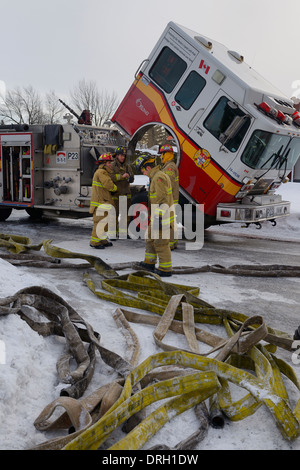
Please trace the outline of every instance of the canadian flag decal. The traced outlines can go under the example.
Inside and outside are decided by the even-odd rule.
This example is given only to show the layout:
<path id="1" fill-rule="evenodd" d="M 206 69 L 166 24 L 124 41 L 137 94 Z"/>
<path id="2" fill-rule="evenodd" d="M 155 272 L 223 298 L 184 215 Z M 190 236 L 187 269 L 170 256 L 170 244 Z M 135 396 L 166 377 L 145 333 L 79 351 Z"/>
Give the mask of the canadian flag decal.
<path id="1" fill-rule="evenodd" d="M 202 59 L 200 63 L 199 68 L 202 69 L 202 67 L 205 71 L 205 74 L 209 74 L 208 73 L 210 69 L 210 66 L 207 65 L 203 59 Z"/>

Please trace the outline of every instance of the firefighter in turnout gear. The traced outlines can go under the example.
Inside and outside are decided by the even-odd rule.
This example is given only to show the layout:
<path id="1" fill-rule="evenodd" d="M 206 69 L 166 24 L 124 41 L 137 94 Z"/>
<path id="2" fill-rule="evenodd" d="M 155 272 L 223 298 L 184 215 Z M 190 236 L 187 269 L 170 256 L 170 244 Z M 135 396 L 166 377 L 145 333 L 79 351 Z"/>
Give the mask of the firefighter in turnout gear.
<path id="1" fill-rule="evenodd" d="M 174 154 L 173 147 L 167 144 L 160 147 L 159 152 L 158 152 L 161 158 L 162 165 L 161 170 L 168 175 L 171 181 L 173 198 L 175 210 L 177 205 L 179 202 L 179 175 L 178 168 L 174 160 Z M 174 212 L 174 220 L 171 225 L 170 240 L 170 246 L 171 250 L 175 249 L 178 245 L 177 232 L 176 218 L 176 214 Z"/>
<path id="2" fill-rule="evenodd" d="M 172 268 L 170 244 L 170 225 L 172 221 L 172 211 L 169 210 L 173 205 L 172 187 L 169 176 L 161 171 L 159 165 L 155 166 L 155 158 L 147 155 L 142 155 L 135 160 L 135 165 L 138 172 L 149 177 L 150 181 L 149 188 L 149 196 L 150 222 L 146 236 L 145 257 L 144 262 L 139 263 L 140 267 L 156 273 L 162 277 L 172 276 Z M 154 268 L 158 257 L 158 269 Z"/>
<path id="3" fill-rule="evenodd" d="M 93 215 L 93 228 L 90 242 L 90 246 L 94 248 L 102 249 L 113 245 L 108 239 L 108 229 L 115 231 L 115 210 L 112 195 L 117 189 L 117 187 L 112 180 L 109 173 L 113 160 L 113 155 L 109 153 L 101 155 L 98 161 L 99 165 L 98 169 L 95 172 L 93 177 L 91 199 L 89 212 Z"/>
<path id="4" fill-rule="evenodd" d="M 116 149 L 114 161 L 111 167 L 111 178 L 117 187 L 117 191 L 113 195 L 113 199 L 115 207 L 116 213 L 116 227 L 119 234 L 120 238 L 127 238 L 127 230 L 130 219 L 127 214 L 128 214 L 128 208 L 131 204 L 131 192 L 130 185 L 134 180 L 134 175 L 131 166 L 126 161 L 126 154 L 127 152 L 125 147 L 119 147 Z M 126 197 L 127 201 L 126 212 L 120 214 L 120 196 Z"/>

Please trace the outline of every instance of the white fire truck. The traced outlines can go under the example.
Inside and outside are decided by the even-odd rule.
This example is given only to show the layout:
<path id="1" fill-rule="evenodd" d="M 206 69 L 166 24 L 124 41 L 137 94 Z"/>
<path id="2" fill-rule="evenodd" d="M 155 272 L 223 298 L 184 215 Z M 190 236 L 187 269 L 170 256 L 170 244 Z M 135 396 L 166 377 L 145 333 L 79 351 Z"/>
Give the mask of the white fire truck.
<path id="1" fill-rule="evenodd" d="M 0 126 L 0 220 L 6 220 L 13 209 L 24 209 L 32 216 L 41 215 L 86 217 L 89 209 L 91 186 L 97 156 L 129 143 L 129 157 L 134 155 L 137 144 L 148 130 L 158 125 L 163 127 L 172 138 L 177 152 L 181 204 L 203 205 L 206 226 L 227 222 L 260 223 L 268 219 L 275 225 L 277 218 L 289 215 L 291 203 L 282 200 L 275 191 L 285 181 L 298 159 L 300 152 L 300 115 L 291 101 L 247 65 L 239 53 L 229 50 L 223 45 L 170 21 L 147 59 L 141 64 L 132 85 L 112 118 L 120 132 L 113 128 L 92 126 L 89 120 L 78 116 L 78 124 L 48 125 L 12 125 Z M 146 192 L 142 185 L 132 203 L 148 201 Z"/>
<path id="2" fill-rule="evenodd" d="M 177 24 L 170 22 L 147 59 L 139 67 L 134 81 L 113 117 L 112 120 L 130 140 L 129 148 L 133 154 L 137 144 L 148 130 L 157 125 L 164 127 L 173 140 L 177 153 L 177 162 L 179 170 L 180 202 L 204 205 L 206 226 L 216 223 L 232 222 L 255 223 L 259 226 L 262 221 L 269 220 L 275 225 L 277 218 L 289 215 L 291 203 L 282 200 L 275 190 L 286 181 L 300 154 L 300 114 L 293 106 L 293 102 L 285 96 L 251 68 L 240 54 L 227 48 L 223 45 Z M 139 200 L 145 199 L 145 193 Z"/>
<path id="3" fill-rule="evenodd" d="M 126 145 L 126 141 L 117 129 L 92 126 L 89 120 L 79 119 L 82 124 L 72 124 L 70 117 L 65 125 L 0 125 L 0 220 L 6 220 L 11 213 L 12 209 L 25 209 L 31 217 L 44 215 L 86 217 L 89 210 L 92 179 L 96 166 L 95 164 L 100 154 L 115 151 L 116 147 Z"/>

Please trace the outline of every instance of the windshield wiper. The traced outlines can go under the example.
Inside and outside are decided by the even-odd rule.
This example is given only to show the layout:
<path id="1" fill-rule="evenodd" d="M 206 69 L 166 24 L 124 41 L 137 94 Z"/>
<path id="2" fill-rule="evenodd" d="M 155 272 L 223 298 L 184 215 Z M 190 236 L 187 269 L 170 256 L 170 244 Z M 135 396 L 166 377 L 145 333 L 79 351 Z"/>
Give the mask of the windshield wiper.
<path id="1" fill-rule="evenodd" d="M 290 152 L 291 148 L 289 147 L 286 152 L 285 155 L 283 153 L 282 157 L 278 163 L 277 168 L 279 171 L 283 165 L 284 163 L 284 173 L 282 177 L 279 178 L 283 181 L 285 177 L 287 169 L 287 166 L 288 156 Z"/>
<path id="2" fill-rule="evenodd" d="M 283 148 L 283 145 L 282 145 L 278 152 L 272 154 L 269 158 L 261 167 L 261 169 L 264 168 L 267 163 L 273 158 L 273 160 L 270 167 L 267 171 L 274 168 L 274 165 L 277 164 L 277 161 L 280 161 L 281 157 L 281 155 L 280 155 Z"/>
<path id="3" fill-rule="evenodd" d="M 284 162 L 286 166 L 287 164 L 287 162 L 288 156 L 290 152 L 291 148 L 289 147 L 287 150 L 285 155 L 283 154 L 278 163 L 280 165 L 276 168 L 280 169 L 282 166 Z"/>

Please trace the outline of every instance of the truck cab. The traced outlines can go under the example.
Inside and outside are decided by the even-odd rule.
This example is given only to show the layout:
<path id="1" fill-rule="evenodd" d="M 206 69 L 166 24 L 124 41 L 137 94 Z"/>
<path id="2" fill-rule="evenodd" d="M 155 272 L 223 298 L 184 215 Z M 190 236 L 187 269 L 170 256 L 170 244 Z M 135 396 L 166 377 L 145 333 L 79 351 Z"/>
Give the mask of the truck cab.
<path id="1" fill-rule="evenodd" d="M 112 121 L 127 135 L 133 153 L 141 137 L 152 127 L 158 125 L 163 126 L 173 140 L 177 155 L 181 201 L 203 206 L 207 226 L 227 222 L 259 223 L 266 220 L 274 222 L 277 218 L 288 216 L 290 211 L 290 203 L 282 200 L 275 192 L 279 185 L 286 181 L 300 154 L 300 115 L 293 106 L 293 102 L 247 65 L 242 55 L 211 39 L 170 21 L 148 57 L 139 67 L 134 81 L 113 117 Z"/>

